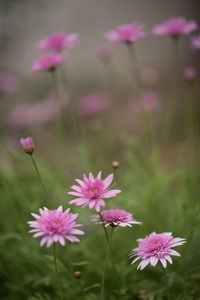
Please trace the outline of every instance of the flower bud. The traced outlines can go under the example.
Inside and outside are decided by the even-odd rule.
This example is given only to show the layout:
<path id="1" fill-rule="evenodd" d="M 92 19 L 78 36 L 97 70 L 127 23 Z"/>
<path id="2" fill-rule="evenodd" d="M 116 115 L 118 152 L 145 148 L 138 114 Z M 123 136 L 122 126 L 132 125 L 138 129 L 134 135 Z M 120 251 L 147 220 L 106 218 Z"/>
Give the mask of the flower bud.
<path id="1" fill-rule="evenodd" d="M 20 141 L 21 145 L 23 148 L 25 152 L 26 153 L 30 155 L 32 155 L 32 154 L 34 151 L 34 143 L 33 138 L 29 137 L 25 138 L 21 138 Z"/>
<path id="2" fill-rule="evenodd" d="M 76 271 L 75 273 L 74 271 L 74 276 L 76 279 L 80 279 L 81 275 L 81 272 L 80 271 Z"/>
<path id="3" fill-rule="evenodd" d="M 119 166 L 119 162 L 117 161 L 113 161 L 112 163 L 112 167 L 115 169 L 117 169 Z"/>

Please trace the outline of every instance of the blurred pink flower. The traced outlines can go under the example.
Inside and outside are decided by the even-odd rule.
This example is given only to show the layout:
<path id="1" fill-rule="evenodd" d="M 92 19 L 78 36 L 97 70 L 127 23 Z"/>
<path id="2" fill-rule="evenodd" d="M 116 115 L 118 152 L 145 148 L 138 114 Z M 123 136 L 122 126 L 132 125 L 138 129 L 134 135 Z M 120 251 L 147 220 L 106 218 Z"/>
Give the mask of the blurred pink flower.
<path id="1" fill-rule="evenodd" d="M 92 174 L 93 173 L 89 173 L 89 179 L 84 173 L 83 176 L 83 181 L 79 179 L 75 179 L 80 185 L 81 186 L 74 185 L 70 188 L 76 191 L 70 192 L 67 193 L 74 196 L 78 196 L 78 198 L 74 199 L 69 202 L 70 204 L 74 204 L 78 206 L 82 206 L 84 207 L 88 205 L 91 210 L 94 206 L 94 208 L 98 213 L 100 210 L 100 206 L 105 206 L 105 202 L 104 202 L 103 198 L 110 198 L 116 196 L 116 194 L 120 193 L 122 191 L 115 189 L 108 189 L 113 179 L 113 174 L 111 174 L 103 180 L 101 178 L 101 173 L 100 171 L 95 179 Z"/>
<path id="2" fill-rule="evenodd" d="M 149 85 L 153 85 L 157 83 L 159 79 L 159 75 L 158 71 L 154 68 L 145 68 L 141 70 L 141 79 L 145 84 Z"/>
<path id="3" fill-rule="evenodd" d="M 43 71 L 52 71 L 56 69 L 65 59 L 67 55 L 66 54 L 56 53 L 50 53 L 52 54 L 47 54 L 39 58 L 34 62 L 31 70 L 34 72 Z"/>
<path id="4" fill-rule="evenodd" d="M 192 81 L 196 79 L 197 75 L 197 73 L 195 69 L 191 67 L 187 67 L 184 69 L 184 73 L 183 76 L 184 74 L 184 79 L 187 81 Z"/>
<path id="5" fill-rule="evenodd" d="M 139 113 L 142 109 L 143 108 L 147 111 L 152 112 L 158 110 L 160 104 L 158 95 L 155 92 L 148 90 L 142 92 L 140 97 L 137 97 L 135 96 L 129 100 L 131 110 L 135 113 Z"/>
<path id="6" fill-rule="evenodd" d="M 16 81 L 15 77 L 12 76 L 7 74 L 1 73 L 0 74 L 0 92 L 7 94 L 9 94 L 15 92 L 16 88 Z"/>
<path id="7" fill-rule="evenodd" d="M 96 224 L 100 224 L 104 223 L 106 227 L 110 225 L 114 227 L 117 226 L 125 227 L 126 226 L 132 227 L 132 224 L 141 224 L 141 222 L 137 222 L 134 218 L 133 220 L 132 214 L 122 209 L 110 209 L 106 210 L 103 210 L 101 213 L 101 219 L 99 215 L 95 215 L 93 216 L 93 220 L 99 222 Z"/>
<path id="8" fill-rule="evenodd" d="M 154 232 L 142 239 L 138 239 L 137 241 L 138 243 L 138 247 L 132 250 L 131 255 L 130 253 L 130 258 L 137 256 L 132 262 L 132 264 L 136 262 L 137 260 L 141 259 L 141 261 L 138 266 L 137 269 L 143 270 L 149 263 L 153 266 L 156 266 L 159 260 L 165 269 L 167 265 L 167 261 L 172 264 L 172 260 L 170 256 L 170 255 L 175 256 L 180 256 L 180 254 L 176 251 L 170 248 L 185 244 L 185 239 L 179 238 L 175 238 L 173 237 L 171 232 L 167 232 L 159 234 L 158 234 Z"/>
<path id="9" fill-rule="evenodd" d="M 50 94 L 46 99 L 40 102 L 32 104 L 23 104 L 16 107 L 12 109 L 8 116 L 8 124 L 13 127 L 23 127 L 29 125 L 39 125 L 43 124 L 52 120 L 56 117 L 58 111 L 58 107 L 57 102 L 54 95 Z M 69 102 L 68 97 L 66 90 L 61 90 L 61 102 L 63 107 L 65 108 L 67 107 Z"/>
<path id="10" fill-rule="evenodd" d="M 24 138 L 21 138 L 20 141 L 21 145 L 23 148 L 25 152 L 26 153 L 28 154 L 32 154 L 34 151 L 34 142 L 32 137 L 28 137 Z"/>
<path id="11" fill-rule="evenodd" d="M 172 17 L 168 20 L 164 21 L 164 22 L 153 27 L 152 32 L 156 35 L 165 35 L 178 36 L 184 34 L 188 34 L 198 29 L 198 27 L 195 21 L 191 21 L 187 22 L 184 17 L 180 17 L 174 18 L 176 17 Z"/>
<path id="12" fill-rule="evenodd" d="M 200 49 L 200 36 L 195 36 L 197 37 L 192 37 L 191 40 L 191 45 L 193 49 Z"/>
<path id="13" fill-rule="evenodd" d="M 33 236 L 34 238 L 43 236 L 40 242 L 40 246 L 44 246 L 45 242 L 47 247 L 50 247 L 53 243 L 58 242 L 63 246 L 65 246 L 65 239 L 67 239 L 71 242 L 80 242 L 80 240 L 73 235 L 83 235 L 84 232 L 74 228 L 82 226 L 82 224 L 78 224 L 74 221 L 78 216 L 78 214 L 69 213 L 70 208 L 63 212 L 62 206 L 59 206 L 58 209 L 50 210 L 45 207 L 43 209 L 39 209 L 40 215 L 34 213 L 30 214 L 37 220 L 28 222 L 29 226 L 33 228 L 29 232 L 34 234 Z"/>
<path id="14" fill-rule="evenodd" d="M 146 32 L 144 30 L 144 25 L 134 22 L 130 24 L 128 24 L 122 25 L 118 27 L 117 28 L 116 30 L 112 30 L 105 34 L 104 37 L 108 40 L 115 43 L 130 43 L 134 42 L 138 39 L 146 36 Z"/>
<path id="15" fill-rule="evenodd" d="M 79 115 L 86 116 L 92 115 L 106 110 L 108 107 L 109 106 L 107 98 L 102 94 L 100 93 L 93 93 L 95 94 L 91 94 L 80 99 L 79 100 L 77 104 L 77 107 Z"/>
<path id="16" fill-rule="evenodd" d="M 67 35 L 66 33 L 62 32 L 57 32 L 59 33 L 54 33 L 48 36 L 46 36 L 39 42 L 38 47 L 39 49 L 44 51 L 49 50 L 56 51 L 54 52 L 59 52 L 65 49 L 73 48 L 76 43 L 78 36 L 77 34 L 71 34 Z"/>
<path id="17" fill-rule="evenodd" d="M 100 47 L 97 52 L 97 56 L 103 61 L 107 61 L 111 58 L 112 54 L 112 49 L 108 47 L 104 46 L 105 47 Z"/>

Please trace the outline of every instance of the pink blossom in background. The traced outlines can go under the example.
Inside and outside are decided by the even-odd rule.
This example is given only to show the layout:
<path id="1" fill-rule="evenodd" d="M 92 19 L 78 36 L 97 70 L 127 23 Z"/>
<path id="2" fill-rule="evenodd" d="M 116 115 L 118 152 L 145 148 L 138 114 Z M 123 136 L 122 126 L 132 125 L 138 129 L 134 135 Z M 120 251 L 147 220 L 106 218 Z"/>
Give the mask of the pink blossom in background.
<path id="1" fill-rule="evenodd" d="M 184 79 L 187 81 L 192 81 L 196 79 L 197 75 L 197 73 L 195 69 L 191 67 L 187 67 L 184 69 L 184 73 L 183 76 L 184 74 Z"/>
<path id="2" fill-rule="evenodd" d="M 57 100 L 56 100 L 54 95 L 50 94 L 46 99 L 40 102 L 35 103 L 31 104 L 25 104 L 19 105 L 13 108 L 9 114 L 8 117 L 8 124 L 12 127 L 18 127 L 18 128 L 27 126 L 28 125 L 39 125 L 44 124 L 51 121 L 55 119 L 57 114 L 58 110 Z M 63 89 L 61 89 L 61 103 L 63 108 L 67 107 L 69 103 L 67 91 Z"/>
<path id="3" fill-rule="evenodd" d="M 34 142 L 32 137 L 27 137 L 25 138 L 21 138 L 20 141 L 21 145 L 26 153 L 31 154 L 34 152 Z"/>
<path id="4" fill-rule="evenodd" d="M 103 94 L 99 93 L 93 93 L 95 94 L 91 94 L 80 99 L 79 100 L 77 104 L 77 107 L 79 115 L 86 116 L 92 115 L 106 110 L 109 106 L 108 100 L 107 99 Z"/>
<path id="5" fill-rule="evenodd" d="M 104 37 L 111 42 L 116 43 L 130 43 L 134 42 L 140 38 L 144 37 L 146 36 L 146 32 L 144 30 L 144 25 L 134 22 L 133 23 L 119 26 L 116 30 L 112 30 L 105 34 Z"/>
<path id="6" fill-rule="evenodd" d="M 156 111 L 159 109 L 160 105 L 160 101 L 159 97 L 155 92 L 148 90 L 141 92 L 140 98 L 135 96 L 133 97 L 129 100 L 129 104 L 131 109 L 134 113 L 138 113 L 144 108 L 146 111 L 151 112 Z"/>
<path id="7" fill-rule="evenodd" d="M 191 45 L 193 49 L 200 49 L 200 36 L 195 36 L 197 37 L 192 37 L 191 40 Z"/>
<path id="8" fill-rule="evenodd" d="M 131 255 L 130 253 L 130 258 L 137 256 L 132 262 L 132 264 L 141 259 L 141 261 L 138 266 L 137 269 L 143 270 L 149 263 L 153 266 L 156 266 L 159 260 L 164 268 L 166 268 L 167 264 L 167 260 L 172 265 L 172 261 L 171 256 L 180 256 L 180 254 L 176 251 L 171 248 L 181 245 L 182 245 L 186 242 L 185 239 L 181 238 L 175 238 L 173 237 L 171 232 L 167 232 L 159 234 L 158 234 L 154 232 L 142 239 L 138 239 L 137 241 L 138 243 L 138 247 L 132 250 Z"/>
<path id="9" fill-rule="evenodd" d="M 47 54 L 39 58 L 34 62 L 31 70 L 34 72 L 45 71 L 52 71 L 56 69 L 66 58 L 67 56 L 66 54 L 56 53 L 50 53 L 52 54 Z"/>
<path id="10" fill-rule="evenodd" d="M 158 83 L 159 79 L 159 75 L 158 71 L 154 68 L 145 68 L 141 70 L 141 78 L 142 82 L 149 86 L 154 85 L 157 83 Z"/>
<path id="11" fill-rule="evenodd" d="M 0 73 L 0 93 L 10 94 L 16 91 L 16 86 L 17 86 L 16 82 L 16 78 L 15 77 L 4 73 Z"/>
<path id="12" fill-rule="evenodd" d="M 65 49 L 73 48 L 75 45 L 77 41 L 78 37 L 78 35 L 73 33 L 74 34 L 67 34 L 63 32 L 57 32 L 59 33 L 54 33 L 48 36 L 46 36 L 39 42 L 38 47 L 40 50 L 45 51 L 51 50 L 52 51 L 59 52 Z"/>
<path id="13" fill-rule="evenodd" d="M 180 17 L 174 18 L 176 17 L 172 17 L 168 20 L 164 21 L 164 22 L 153 27 L 152 32 L 156 35 L 165 35 L 178 36 L 184 34 L 189 34 L 194 31 L 198 29 L 198 27 L 195 21 L 191 21 L 187 22 L 184 17 Z"/>
<path id="14" fill-rule="evenodd" d="M 78 206 L 82 206 L 84 207 L 88 205 L 90 209 L 94 208 L 98 213 L 100 210 L 100 206 L 105 206 L 104 198 L 110 198 L 115 196 L 122 191 L 115 189 L 108 189 L 110 185 L 113 180 L 113 174 L 110 174 L 105 180 L 101 179 L 101 173 L 100 171 L 95 179 L 91 172 L 90 174 L 89 172 L 89 179 L 84 173 L 83 176 L 83 180 L 77 179 L 76 180 L 80 185 L 81 186 L 73 185 L 70 187 L 75 191 L 67 193 L 74 196 L 78 196 L 78 198 L 74 199 L 69 202 L 70 204 L 74 204 Z"/>
<path id="15" fill-rule="evenodd" d="M 33 228 L 28 232 L 34 233 L 33 238 L 42 237 L 40 242 L 40 246 L 43 246 L 46 242 L 46 246 L 49 247 L 54 243 L 59 242 L 63 246 L 65 246 L 65 239 L 67 239 L 71 242 L 79 242 L 80 240 L 73 235 L 83 235 L 84 232 L 76 228 L 84 225 L 80 224 L 77 224 L 75 220 L 79 216 L 76 214 L 70 213 L 70 208 L 69 208 L 63 212 L 63 207 L 59 205 L 58 209 L 50 210 L 45 207 L 43 209 L 39 209 L 40 215 L 34 213 L 30 214 L 37 220 L 28 222 L 29 226 Z"/>
<path id="16" fill-rule="evenodd" d="M 100 47 L 97 52 L 97 55 L 99 58 L 100 59 L 103 61 L 108 61 L 112 56 L 112 49 L 108 47 L 104 46 L 105 47 Z"/>
<path id="17" fill-rule="evenodd" d="M 132 214 L 122 209 L 110 209 L 106 210 L 103 210 L 101 213 L 102 221 L 99 215 L 94 215 L 93 218 L 94 221 L 97 221 L 97 224 L 101 224 L 104 223 L 106 227 L 110 225 L 114 227 L 115 226 L 119 226 L 123 227 L 127 226 L 132 227 L 132 224 L 142 224 L 141 222 L 137 222 L 134 218 L 133 220 Z"/>

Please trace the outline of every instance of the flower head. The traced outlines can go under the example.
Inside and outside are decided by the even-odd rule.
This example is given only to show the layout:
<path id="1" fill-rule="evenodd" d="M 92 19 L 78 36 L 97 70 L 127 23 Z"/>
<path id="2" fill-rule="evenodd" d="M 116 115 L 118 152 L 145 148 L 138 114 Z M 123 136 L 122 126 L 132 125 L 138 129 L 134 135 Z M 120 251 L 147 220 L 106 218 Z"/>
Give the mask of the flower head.
<path id="1" fill-rule="evenodd" d="M 34 238 L 43 236 L 40 242 L 40 246 L 43 246 L 46 242 L 46 246 L 49 247 L 55 242 L 59 242 L 63 247 L 65 244 L 65 238 L 72 242 L 79 242 L 80 240 L 73 235 L 83 235 L 84 232 L 74 228 L 82 226 L 82 224 L 78 224 L 74 221 L 78 216 L 78 214 L 69 213 L 70 208 L 63 212 L 62 206 L 59 206 L 58 209 L 50 210 L 45 207 L 43 209 L 39 209 L 40 215 L 34 214 L 35 213 L 30 214 L 37 220 L 28 222 L 29 226 L 33 228 L 29 232 L 34 234 L 33 236 Z"/>
<path id="2" fill-rule="evenodd" d="M 159 99 L 158 95 L 154 92 L 149 90 L 146 90 L 142 92 L 140 97 L 139 98 L 134 96 L 134 97 L 129 100 L 131 110 L 135 113 L 139 113 L 142 109 L 143 107 L 146 111 L 150 112 L 153 112 L 157 110 L 158 110 L 159 106 L 160 106 Z"/>
<path id="3" fill-rule="evenodd" d="M 195 69 L 191 67 L 186 67 L 184 70 L 184 78 L 185 80 L 190 82 L 195 80 L 197 76 L 197 73 Z"/>
<path id="4" fill-rule="evenodd" d="M 178 36 L 184 34 L 188 34 L 198 29 L 196 22 L 192 21 L 187 22 L 185 19 L 186 18 L 181 17 L 175 18 L 176 17 L 171 17 L 170 19 L 165 21 L 162 23 L 155 26 L 152 30 L 152 32 L 156 35 L 165 35 Z"/>
<path id="5" fill-rule="evenodd" d="M 92 115 L 106 110 L 108 107 L 109 106 L 107 98 L 102 94 L 100 93 L 95 93 L 84 97 L 79 100 L 77 105 L 79 115 L 86 116 Z"/>
<path id="6" fill-rule="evenodd" d="M 33 63 L 32 70 L 33 72 L 44 71 L 52 71 L 56 69 L 65 59 L 66 57 L 66 53 L 65 55 L 60 53 L 50 53 L 52 54 L 47 54 L 43 56 L 38 59 Z"/>
<path id="7" fill-rule="evenodd" d="M 105 202 L 104 202 L 103 198 L 110 198 L 116 196 L 116 194 L 120 193 L 122 191 L 115 189 L 108 189 L 113 179 L 113 174 L 111 174 L 103 180 L 101 178 L 101 173 L 100 171 L 95 179 L 91 172 L 90 174 L 89 172 L 89 179 L 84 173 L 83 176 L 83 180 L 77 179 L 76 180 L 80 185 L 81 186 L 74 185 L 70 187 L 75 191 L 69 192 L 68 193 L 68 194 L 76 196 L 78 196 L 78 198 L 74 199 L 69 202 L 70 204 L 74 204 L 78 206 L 82 206 L 84 207 L 88 205 L 90 209 L 94 208 L 98 213 L 100 210 L 100 206 L 105 206 Z"/>
<path id="8" fill-rule="evenodd" d="M 27 137 L 25 138 L 21 138 L 20 141 L 21 145 L 23 148 L 25 152 L 26 153 L 31 155 L 34 151 L 34 142 L 32 137 Z"/>
<path id="9" fill-rule="evenodd" d="M 77 34 L 71 34 L 67 35 L 66 33 L 62 32 L 57 32 L 59 33 L 54 33 L 48 36 L 46 36 L 39 42 L 38 47 L 40 50 L 45 51 L 51 50 L 52 51 L 59 52 L 65 49 L 72 48 L 73 48 L 77 40 L 78 36 Z"/>
<path id="10" fill-rule="evenodd" d="M 136 262 L 137 260 L 141 259 L 141 261 L 138 266 L 137 269 L 143 270 L 149 263 L 153 266 L 156 266 L 159 260 L 164 268 L 166 268 L 167 264 L 167 260 L 170 264 L 172 264 L 172 260 L 170 256 L 170 255 L 175 256 L 180 256 L 180 254 L 176 251 L 170 248 L 172 248 L 181 245 L 185 243 L 185 239 L 179 238 L 175 238 L 173 237 L 171 232 L 167 232 L 159 234 L 158 234 L 154 232 L 147 236 L 143 239 L 138 239 L 138 247 L 132 250 L 131 254 L 130 255 L 131 258 L 135 256 L 137 256 L 132 262 L 132 264 Z"/>
<path id="11" fill-rule="evenodd" d="M 200 36 L 195 36 L 197 37 L 192 37 L 191 40 L 191 45 L 193 49 L 200 49 Z"/>
<path id="12" fill-rule="evenodd" d="M 125 227 L 126 226 L 132 227 L 132 224 L 141 224 L 141 222 L 137 222 L 137 221 L 133 219 L 132 214 L 122 209 L 110 209 L 106 210 L 103 210 L 101 213 L 101 219 L 99 215 L 94 215 L 93 218 L 94 221 L 98 221 L 98 224 L 100 224 L 104 223 L 106 227 L 110 225 L 114 227 L 117 226 Z"/>
<path id="13" fill-rule="evenodd" d="M 110 41 L 114 43 L 130 43 L 134 42 L 138 39 L 144 37 L 145 37 L 146 34 L 144 30 L 144 25 L 134 22 L 133 23 L 119 26 L 116 30 L 112 30 L 105 34 L 105 38 Z"/>

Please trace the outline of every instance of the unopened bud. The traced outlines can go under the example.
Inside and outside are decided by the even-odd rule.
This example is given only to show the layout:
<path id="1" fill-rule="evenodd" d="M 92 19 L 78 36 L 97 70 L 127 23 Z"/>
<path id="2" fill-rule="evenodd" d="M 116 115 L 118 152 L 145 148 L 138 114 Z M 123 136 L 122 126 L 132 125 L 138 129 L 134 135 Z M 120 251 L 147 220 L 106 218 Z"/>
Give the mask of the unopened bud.
<path id="1" fill-rule="evenodd" d="M 78 279 L 81 277 L 81 272 L 80 271 L 76 271 L 74 274 L 74 276 L 77 280 Z"/>
<path id="2" fill-rule="evenodd" d="M 30 155 L 34 152 L 34 143 L 33 138 L 29 137 L 25 138 L 21 138 L 20 141 L 21 145 L 23 148 L 25 152 L 26 153 Z"/>
<path id="3" fill-rule="evenodd" d="M 117 161 L 113 161 L 112 163 L 112 167 L 115 169 L 117 169 L 119 166 L 119 162 Z"/>

